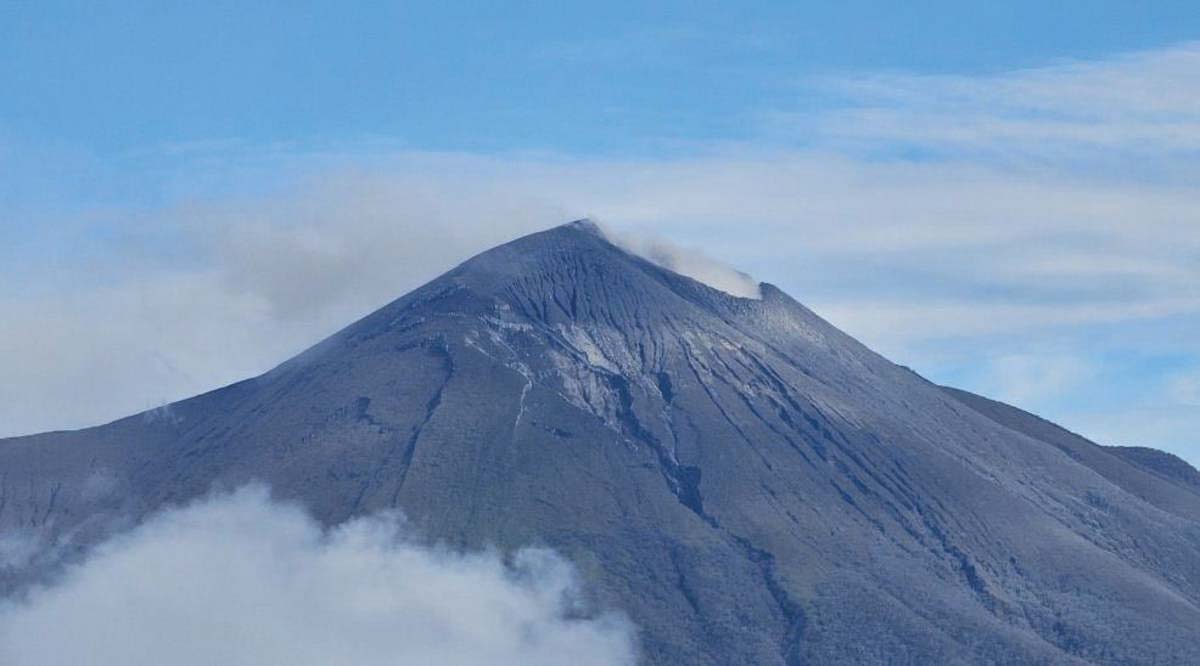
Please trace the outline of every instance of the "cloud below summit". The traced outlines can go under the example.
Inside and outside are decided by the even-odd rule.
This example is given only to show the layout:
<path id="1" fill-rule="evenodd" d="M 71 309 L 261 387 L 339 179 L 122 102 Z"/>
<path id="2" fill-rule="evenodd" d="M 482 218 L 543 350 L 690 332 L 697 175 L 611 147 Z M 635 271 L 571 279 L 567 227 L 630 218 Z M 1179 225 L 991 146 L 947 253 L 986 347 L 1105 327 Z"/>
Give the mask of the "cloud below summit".
<path id="1" fill-rule="evenodd" d="M 548 550 L 521 550 L 507 564 L 495 553 L 460 554 L 421 546 L 408 539 L 399 522 L 388 518 L 358 519 L 327 531 L 298 508 L 271 502 L 263 489 L 250 488 L 157 515 L 141 526 L 98 547 L 88 559 L 47 588 L 35 590 L 24 600 L 0 601 L 0 662 L 10 666 L 158 666 L 291 664 L 295 666 L 429 664 L 452 666 L 632 666 L 635 660 L 633 629 L 620 615 L 581 615 L 577 602 L 580 589 L 572 566 Z"/>

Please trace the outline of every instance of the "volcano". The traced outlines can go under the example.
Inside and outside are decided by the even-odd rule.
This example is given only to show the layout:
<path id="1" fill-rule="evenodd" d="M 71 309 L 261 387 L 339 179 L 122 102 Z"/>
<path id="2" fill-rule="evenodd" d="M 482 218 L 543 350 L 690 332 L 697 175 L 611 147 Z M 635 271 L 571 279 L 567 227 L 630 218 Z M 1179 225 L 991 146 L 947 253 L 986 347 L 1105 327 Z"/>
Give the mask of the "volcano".
<path id="1" fill-rule="evenodd" d="M 1200 476 L 1186 464 L 1154 451 L 1102 447 L 1016 408 L 932 383 L 874 353 L 771 285 L 761 284 L 761 298 L 735 298 L 614 246 L 592 223 L 580 221 L 524 237 L 485 252 L 373 313 L 264 375 L 146 413 L 89 429 L 0 440 L 0 530 L 32 530 L 78 554 L 132 522 L 218 488 L 264 481 L 277 496 L 301 502 L 326 525 L 383 510 L 400 510 L 423 535 L 456 548 L 550 546 L 576 564 L 598 607 L 621 610 L 636 623 L 645 664 L 1200 664 Z M 0 591 L 25 584 L 24 575 L 0 568 Z"/>

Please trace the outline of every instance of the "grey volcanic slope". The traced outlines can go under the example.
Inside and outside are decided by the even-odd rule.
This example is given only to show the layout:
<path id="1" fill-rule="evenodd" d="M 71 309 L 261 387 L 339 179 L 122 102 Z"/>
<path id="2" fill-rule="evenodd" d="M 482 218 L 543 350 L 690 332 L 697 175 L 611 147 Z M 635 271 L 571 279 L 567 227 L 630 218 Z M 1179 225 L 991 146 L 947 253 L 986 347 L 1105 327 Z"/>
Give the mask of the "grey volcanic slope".
<path id="1" fill-rule="evenodd" d="M 1162 451 L 1141 447 L 1111 447 L 1101 446 L 1050 422 L 1017 408 L 958 389 L 943 387 L 945 391 L 982 414 L 1007 427 L 1055 446 L 1075 460 L 1089 467 L 1126 491 L 1162 509 L 1197 522 L 1200 518 L 1200 473 L 1178 457 Z"/>
<path id="2" fill-rule="evenodd" d="M 80 548 L 160 507 L 252 480 L 267 481 L 279 496 L 300 499 L 328 524 L 380 509 L 400 508 L 428 537 L 464 547 L 548 544 L 573 559 L 590 582 L 599 605 L 624 609 L 638 625 L 645 664 L 1200 664 L 1200 495 L 1143 464 L 962 394 L 951 394 L 875 354 L 768 284 L 760 301 L 735 298 L 631 256 L 606 241 L 589 223 L 575 223 L 526 237 L 479 255 L 261 377 L 102 427 L 0 441 L 0 529 L 36 533 Z"/>
<path id="3" fill-rule="evenodd" d="M 1132 446 L 1113 446 L 1108 449 L 1122 458 L 1156 474 L 1192 490 L 1200 494 L 1200 472 L 1183 460 L 1172 454 L 1152 448 Z"/>

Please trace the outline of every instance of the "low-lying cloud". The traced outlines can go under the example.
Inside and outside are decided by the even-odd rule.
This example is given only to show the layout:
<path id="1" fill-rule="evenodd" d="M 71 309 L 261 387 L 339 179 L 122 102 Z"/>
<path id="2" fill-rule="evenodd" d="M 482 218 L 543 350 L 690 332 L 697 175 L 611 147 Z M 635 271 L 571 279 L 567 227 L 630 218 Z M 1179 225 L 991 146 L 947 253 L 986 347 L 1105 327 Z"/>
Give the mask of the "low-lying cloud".
<path id="1" fill-rule="evenodd" d="M 353 664 L 357 666 L 412 664 L 520 666 L 616 666 L 636 663 L 633 627 L 619 614 L 588 614 L 581 603 L 580 584 L 570 564 L 549 550 L 525 549 L 506 559 L 493 552 L 463 554 L 420 545 L 406 535 L 402 523 L 393 517 L 362 518 L 326 531 L 298 507 L 272 502 L 262 488 L 248 488 L 157 515 L 139 527 L 98 547 L 89 558 L 49 586 L 0 604 L 0 662 L 9 666 L 113 666 L 306 665 Z"/>

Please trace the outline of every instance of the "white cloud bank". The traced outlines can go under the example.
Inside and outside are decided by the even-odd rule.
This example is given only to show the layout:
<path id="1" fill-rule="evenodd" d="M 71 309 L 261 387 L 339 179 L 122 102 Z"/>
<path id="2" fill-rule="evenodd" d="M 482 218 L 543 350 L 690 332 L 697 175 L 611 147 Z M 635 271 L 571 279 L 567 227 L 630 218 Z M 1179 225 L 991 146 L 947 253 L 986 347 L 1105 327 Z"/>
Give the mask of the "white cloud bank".
<path id="1" fill-rule="evenodd" d="M 572 567 L 550 550 L 520 550 L 507 565 L 496 553 L 457 554 L 424 547 L 407 540 L 396 519 L 362 518 L 325 532 L 299 508 L 271 502 L 264 490 L 251 488 L 159 514 L 133 531 L 103 544 L 84 562 L 48 588 L 36 590 L 25 600 L 0 603 L 0 662 L 8 666 L 195 666 L 328 665 L 551 666 L 622 666 L 636 663 L 632 626 L 616 614 L 582 617 L 578 611 L 579 585 Z"/>

